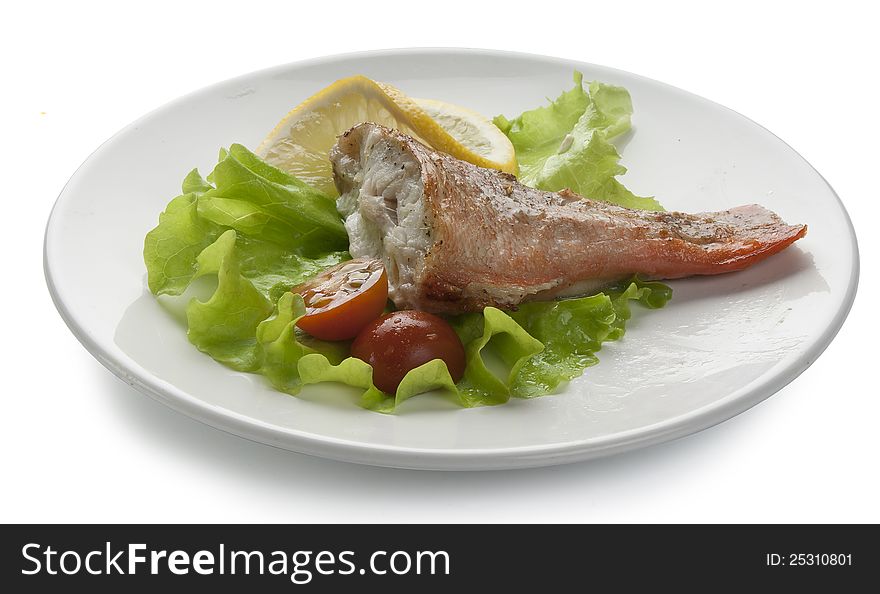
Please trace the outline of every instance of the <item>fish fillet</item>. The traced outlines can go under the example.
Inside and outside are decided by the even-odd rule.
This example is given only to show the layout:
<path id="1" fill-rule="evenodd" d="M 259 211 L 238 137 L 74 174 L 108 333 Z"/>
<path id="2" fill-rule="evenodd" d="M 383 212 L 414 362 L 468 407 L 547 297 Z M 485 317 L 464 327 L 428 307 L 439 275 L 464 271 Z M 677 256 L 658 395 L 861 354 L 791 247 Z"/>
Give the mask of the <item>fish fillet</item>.
<path id="1" fill-rule="evenodd" d="M 756 204 L 723 211 L 693 214 L 634 210 L 585 198 L 566 190 L 557 193 L 534 189 L 518 183 L 515 176 L 476 166 L 432 150 L 404 134 L 376 124 L 363 123 L 342 134 L 331 152 L 335 183 L 341 195 L 336 205 L 345 218 L 352 256 L 382 258 L 386 267 L 390 286 L 389 295 L 397 307 L 449 314 L 480 310 L 487 305 L 511 309 L 523 302 L 591 293 L 612 282 L 637 274 L 649 279 L 669 279 L 698 275 L 711 275 L 741 270 L 783 249 L 807 233 L 804 225 L 787 225 L 774 213 Z"/>

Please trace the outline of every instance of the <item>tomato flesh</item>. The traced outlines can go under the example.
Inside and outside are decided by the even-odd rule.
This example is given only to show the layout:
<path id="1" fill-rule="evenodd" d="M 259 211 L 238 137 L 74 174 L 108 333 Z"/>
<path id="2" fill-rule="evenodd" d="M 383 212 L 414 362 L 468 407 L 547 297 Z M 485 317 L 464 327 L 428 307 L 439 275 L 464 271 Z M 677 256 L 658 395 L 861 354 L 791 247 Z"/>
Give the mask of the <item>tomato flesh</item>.
<path id="1" fill-rule="evenodd" d="M 446 321 L 433 314 L 417 311 L 398 311 L 386 315 L 367 324 L 354 341 L 351 350 L 351 355 L 365 361 L 373 367 L 373 383 L 383 392 L 394 394 L 406 373 L 415 368 L 434 359 L 442 359 L 446 364 L 452 378 L 456 383 L 463 377 L 465 366 L 465 350 L 458 336 Z"/>
<path id="2" fill-rule="evenodd" d="M 388 295 L 388 282 L 384 266 L 380 260 L 364 259 L 353 259 L 329 269 L 309 281 L 290 290 L 303 296 L 307 313 L 296 323 L 302 330 L 322 340 L 335 341 L 353 339 L 372 320 L 381 315 L 387 303 Z"/>

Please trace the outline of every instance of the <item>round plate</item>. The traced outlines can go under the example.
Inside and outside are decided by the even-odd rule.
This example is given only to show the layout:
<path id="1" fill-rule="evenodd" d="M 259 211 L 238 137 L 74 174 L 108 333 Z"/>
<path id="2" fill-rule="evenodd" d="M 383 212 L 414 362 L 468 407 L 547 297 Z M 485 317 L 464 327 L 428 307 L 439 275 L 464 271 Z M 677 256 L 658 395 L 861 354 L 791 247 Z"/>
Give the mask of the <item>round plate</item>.
<path id="1" fill-rule="evenodd" d="M 63 318 L 80 341 L 106 367 L 134 387 L 184 414 L 245 438 L 304 453 L 368 464 L 427 469 L 485 469 L 549 465 L 601 456 L 685 436 L 732 417 L 781 389 L 812 363 L 838 331 L 854 298 L 858 274 L 858 254 L 853 228 L 839 199 L 819 174 L 779 138 L 737 113 L 681 90 L 619 70 L 554 58 L 476 50 L 398 50 L 332 57 L 273 68 L 226 81 L 181 98 L 140 119 L 106 142 L 82 165 L 61 193 L 48 223 L 44 264 L 50 291 Z M 621 180 L 637 194 L 656 196 L 667 209 L 697 212 L 757 202 L 779 213 L 787 222 L 809 224 L 808 236 L 782 253 L 741 273 L 671 282 L 675 296 L 664 310 L 635 309 L 625 338 L 602 349 L 599 363 L 556 395 L 491 407 L 461 410 L 428 395 L 410 400 L 394 416 L 372 413 L 355 406 L 357 391 L 336 385 L 311 386 L 298 399 L 272 390 L 261 377 L 230 371 L 189 345 L 181 318 L 146 292 L 142 255 L 143 239 L 192 166 L 210 172 L 219 148 L 237 141 L 253 148 L 288 110 L 321 88 L 342 77 L 360 73 L 393 84 L 412 96 L 438 98 L 475 109 L 487 115 L 521 113 L 570 88 L 574 69 L 593 79 L 626 86 L 634 101 L 634 131 L 619 143 L 628 172 Z"/>

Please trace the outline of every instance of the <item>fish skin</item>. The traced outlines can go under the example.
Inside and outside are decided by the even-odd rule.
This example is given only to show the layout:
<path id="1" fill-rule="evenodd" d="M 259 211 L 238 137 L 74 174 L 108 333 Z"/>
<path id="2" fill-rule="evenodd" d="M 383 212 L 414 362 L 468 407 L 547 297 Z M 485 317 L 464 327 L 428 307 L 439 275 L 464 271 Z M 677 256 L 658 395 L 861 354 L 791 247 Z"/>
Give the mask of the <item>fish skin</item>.
<path id="1" fill-rule="evenodd" d="M 671 279 L 699 275 L 712 275 L 742 270 L 782 250 L 806 234 L 806 225 L 787 225 L 778 215 L 758 205 L 741 206 L 723 211 L 692 214 L 635 210 L 583 197 L 568 190 L 549 192 L 523 186 L 510 174 L 479 167 L 434 151 L 401 132 L 364 122 L 342 135 L 330 155 L 340 195 L 359 190 L 358 168 L 378 146 L 383 159 L 415 162 L 417 167 L 401 167 L 401 175 L 417 175 L 421 179 L 427 240 L 419 258 L 408 264 L 390 260 L 387 253 L 380 253 L 387 265 L 402 269 L 401 280 L 410 274 L 413 290 L 395 292 L 394 282 L 390 293 L 397 307 L 452 314 L 481 310 L 488 305 L 511 310 L 522 302 L 591 293 L 608 284 L 637 274 L 647 279 Z M 394 196 L 385 195 L 385 204 L 394 204 Z M 351 253 L 355 257 L 374 255 Z"/>

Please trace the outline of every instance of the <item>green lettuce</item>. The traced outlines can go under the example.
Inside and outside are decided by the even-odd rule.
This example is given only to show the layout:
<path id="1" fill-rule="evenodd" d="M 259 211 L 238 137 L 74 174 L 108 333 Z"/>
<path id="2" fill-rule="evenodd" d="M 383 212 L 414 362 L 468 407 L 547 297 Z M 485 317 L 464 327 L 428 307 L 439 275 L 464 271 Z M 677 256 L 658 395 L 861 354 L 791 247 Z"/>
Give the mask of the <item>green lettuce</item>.
<path id="1" fill-rule="evenodd" d="M 629 94 L 624 88 L 592 81 L 588 90 L 584 88 L 581 72 L 574 72 L 574 89 L 563 93 L 550 105 L 527 111 L 512 120 L 500 115 L 494 119 L 495 124 L 508 136 L 514 146 L 519 167 L 519 179 L 522 183 L 542 190 L 559 191 L 567 188 L 585 197 L 607 201 L 626 207 L 653 210 L 663 210 L 654 198 L 637 196 L 625 188 L 616 178 L 627 171 L 620 163 L 620 154 L 609 140 L 630 130 L 631 126 L 632 103 Z"/>
<path id="2" fill-rule="evenodd" d="M 159 223 L 145 238 L 144 258 L 148 274 L 148 287 L 155 295 L 181 295 L 196 278 L 207 276 L 217 279 L 217 288 L 208 300 L 192 299 L 187 306 L 188 337 L 197 348 L 237 370 L 256 371 L 260 368 L 256 331 L 259 324 L 271 314 L 279 298 L 292 287 L 328 267 L 348 259 L 347 236 L 333 201 L 288 174 L 265 163 L 241 145 L 232 145 L 229 150 L 220 151 L 220 160 L 206 182 L 195 169 L 187 175 L 182 185 L 183 194 L 173 199 L 160 216 Z"/>
<path id="3" fill-rule="evenodd" d="M 395 395 L 384 394 L 372 384 L 372 368 L 360 359 L 348 358 L 335 365 L 320 353 L 301 355 L 296 360 L 300 383 L 307 384 L 328 381 L 341 383 L 361 389 L 360 406 L 380 412 L 393 412 L 400 403 L 417 394 L 439 388 L 463 407 L 504 404 L 512 397 L 529 398 L 551 394 L 563 383 L 581 375 L 584 369 L 598 362 L 597 354 L 604 342 L 617 340 L 624 336 L 626 322 L 631 316 L 630 302 L 634 302 L 651 309 L 662 307 L 671 297 L 671 289 L 665 284 L 635 279 L 616 288 L 590 297 L 559 301 L 530 303 L 509 314 L 490 306 L 481 313 L 466 314 L 450 320 L 465 346 L 467 364 L 464 378 L 456 384 L 442 361 L 434 360 L 410 371 L 400 385 Z M 502 370 L 493 370 L 489 358 L 501 364 Z"/>
<path id="4" fill-rule="evenodd" d="M 222 231 L 220 227 L 198 216 L 198 199 L 208 188 L 195 168 L 186 177 L 183 183 L 183 194 L 173 199 L 160 216 L 158 226 L 146 235 L 144 247 L 144 257 L 148 274 L 148 286 L 152 293 L 157 294 L 179 295 L 187 288 L 195 276 L 198 268 L 197 257 L 203 250 L 215 241 Z"/>
<path id="5" fill-rule="evenodd" d="M 465 346 L 466 358 L 465 374 L 460 384 L 460 396 L 465 406 L 506 403 L 511 395 L 510 387 L 526 360 L 544 350 L 544 345 L 532 336 L 506 313 L 493 307 L 486 307 L 482 313 L 468 314 L 453 321 L 453 326 Z M 506 375 L 499 375 L 493 372 L 488 365 L 485 357 L 490 354 L 495 355 L 509 370 Z"/>
<path id="6" fill-rule="evenodd" d="M 234 143 L 229 150 L 221 152 L 221 159 L 209 177 L 215 186 L 207 191 L 198 199 L 198 214 L 205 219 L 221 226 L 232 228 L 249 237 L 255 237 L 286 249 L 311 254 L 347 249 L 348 238 L 333 200 L 285 172 L 270 165 L 242 146 Z"/>
<path id="7" fill-rule="evenodd" d="M 319 357 L 326 365 L 338 364 L 348 355 L 348 345 L 344 343 L 335 343 L 319 340 L 309 336 L 296 327 L 296 323 L 301 316 L 305 314 L 305 306 L 301 295 L 288 292 L 280 298 L 272 315 L 259 324 L 256 330 L 257 352 L 260 365 L 259 370 L 278 390 L 292 394 L 298 393 L 305 382 L 300 374 L 299 365 L 302 358 L 312 355 Z"/>
<path id="8" fill-rule="evenodd" d="M 597 353 L 604 342 L 618 340 L 625 334 L 625 322 L 631 317 L 630 301 L 634 301 L 650 309 L 662 307 L 671 297 L 671 288 L 663 284 L 635 279 L 623 286 L 589 297 L 549 302 L 527 303 L 511 314 L 514 321 L 543 344 L 545 348 L 525 362 L 511 384 L 511 390 L 516 396 L 527 398 L 551 393 L 563 382 L 579 377 L 586 368 L 598 363 Z"/>

